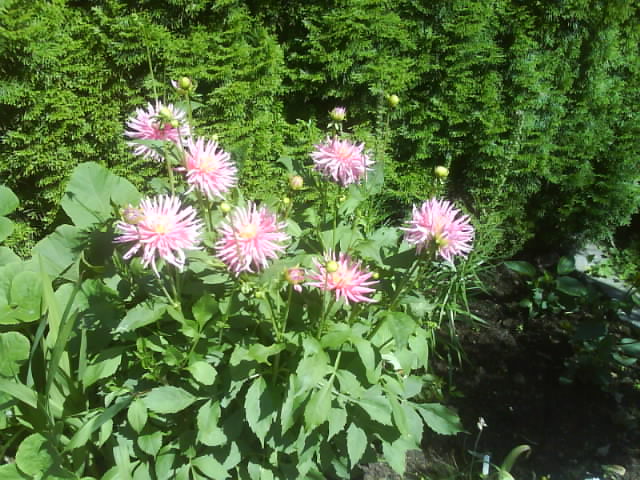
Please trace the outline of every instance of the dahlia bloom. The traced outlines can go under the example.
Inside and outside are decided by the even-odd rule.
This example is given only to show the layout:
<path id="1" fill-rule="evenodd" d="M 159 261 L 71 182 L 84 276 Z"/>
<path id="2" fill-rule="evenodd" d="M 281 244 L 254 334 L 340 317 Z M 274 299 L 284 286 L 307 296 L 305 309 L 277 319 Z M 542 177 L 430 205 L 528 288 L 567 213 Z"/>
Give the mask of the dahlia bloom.
<path id="1" fill-rule="evenodd" d="M 472 249 L 471 243 L 474 235 L 474 230 L 467 215 L 462 215 L 460 210 L 456 209 L 449 201 L 433 198 L 423 203 L 419 209 L 414 205 L 412 219 L 407 227 L 400 229 L 405 231 L 405 238 L 408 243 L 417 245 L 417 253 L 421 252 L 423 248 L 428 247 L 434 242 L 438 253 L 447 261 L 452 262 L 455 255 L 466 256 Z"/>
<path id="2" fill-rule="evenodd" d="M 220 227 L 221 238 L 217 241 L 215 247 L 217 256 L 236 276 L 243 272 L 255 273 L 268 266 L 269 260 L 277 258 L 285 249 L 285 243 L 290 239 L 284 231 L 286 223 L 277 221 L 276 215 L 270 212 L 264 207 L 257 208 L 251 201 L 247 207 L 238 207 Z"/>
<path id="3" fill-rule="evenodd" d="M 115 238 L 114 243 L 135 243 L 123 256 L 126 261 L 142 249 L 143 251 L 142 260 L 145 267 L 151 266 L 155 274 L 159 276 L 156 262 L 158 257 L 173 265 L 182 271 L 185 261 L 185 250 L 197 249 L 202 226 L 202 222 L 196 218 L 196 211 L 190 206 L 183 208 L 178 197 L 163 195 L 153 198 L 146 198 L 141 201 L 139 212 L 134 219 L 127 215 L 124 220 L 118 221 L 115 225 L 116 231 L 121 234 Z"/>
<path id="4" fill-rule="evenodd" d="M 305 277 L 305 273 L 304 269 L 303 269 L 298 266 L 287 269 L 285 272 L 285 278 L 288 283 L 293 286 L 293 289 L 298 292 L 302 292 L 302 283 L 304 283 Z"/>
<path id="5" fill-rule="evenodd" d="M 315 151 L 310 154 L 315 164 L 315 169 L 324 175 L 331 178 L 343 187 L 359 181 L 366 173 L 374 163 L 367 155 L 363 153 L 364 146 L 363 142 L 357 145 L 352 143 L 348 140 L 339 140 L 338 138 L 328 139 L 322 144 L 315 145 Z"/>
<path id="6" fill-rule="evenodd" d="M 376 280 L 370 280 L 374 274 L 361 268 L 361 262 L 354 262 L 348 255 L 341 253 L 336 261 L 335 254 L 330 252 L 324 257 L 325 262 L 323 263 L 314 258 L 314 262 L 317 272 L 313 272 L 307 276 L 311 281 L 306 284 L 309 286 L 316 287 L 322 290 L 335 292 L 336 300 L 343 298 L 348 305 L 351 302 L 366 302 L 371 303 L 376 301 L 366 296 L 376 290 L 370 287 L 378 283 Z M 333 268 L 327 268 L 330 263 Z"/>
<path id="7" fill-rule="evenodd" d="M 181 171 L 185 171 L 187 182 L 190 186 L 186 193 L 190 192 L 197 188 L 211 200 L 215 197 L 223 199 L 225 194 L 237 184 L 237 170 L 235 166 L 230 160 L 230 154 L 219 148 L 217 142 L 209 141 L 199 138 L 195 142 L 191 139 L 187 140 L 185 155 L 185 166 L 175 169 Z"/>
<path id="8" fill-rule="evenodd" d="M 162 156 L 155 150 L 148 146 L 137 143 L 135 140 L 164 140 L 179 144 L 182 139 L 186 139 L 190 134 L 190 129 L 186 122 L 186 115 L 184 111 L 175 107 L 171 104 L 165 105 L 157 101 L 154 105 L 149 103 L 146 110 L 137 107 L 135 115 L 127 121 L 126 125 L 129 130 L 125 131 L 125 135 L 133 140 L 127 143 L 133 148 L 133 154 L 159 161 L 163 161 Z"/>
<path id="9" fill-rule="evenodd" d="M 335 108 L 331 110 L 329 114 L 332 120 L 338 122 L 344 121 L 346 117 L 346 109 L 343 107 L 335 107 Z"/>

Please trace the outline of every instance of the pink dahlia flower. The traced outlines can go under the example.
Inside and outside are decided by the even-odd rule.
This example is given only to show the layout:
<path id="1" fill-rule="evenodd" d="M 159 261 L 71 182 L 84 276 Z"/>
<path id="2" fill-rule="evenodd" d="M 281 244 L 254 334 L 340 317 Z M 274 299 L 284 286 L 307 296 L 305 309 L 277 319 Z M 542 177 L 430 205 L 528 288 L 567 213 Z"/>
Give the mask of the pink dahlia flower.
<path id="1" fill-rule="evenodd" d="M 220 229 L 221 237 L 215 245 L 217 257 L 226 264 L 231 271 L 237 275 L 243 272 L 249 272 L 254 273 L 268 266 L 268 260 L 277 258 L 285 249 L 284 244 L 290 239 L 284 231 L 287 223 L 277 221 L 276 215 L 270 212 L 264 207 L 257 208 L 251 201 L 247 207 L 236 208 L 227 221 L 222 223 Z"/>
<path id="2" fill-rule="evenodd" d="M 211 201 L 215 196 L 223 200 L 225 194 L 237 184 L 237 170 L 235 166 L 230 160 L 230 154 L 219 148 L 215 141 L 205 141 L 200 137 L 195 142 L 191 139 L 187 141 L 185 156 L 185 166 L 176 170 L 186 171 L 187 182 L 190 186 L 186 193 L 188 193 L 196 188 L 205 194 Z"/>
<path id="3" fill-rule="evenodd" d="M 438 253 L 447 261 L 452 262 L 455 255 L 466 256 L 472 249 L 471 245 L 474 235 L 474 230 L 469 221 L 469 217 L 461 214 L 460 210 L 456 209 L 449 201 L 432 198 L 422 204 L 421 208 L 413 207 L 413 216 L 407 227 L 403 228 L 407 242 L 416 245 L 418 254 L 423 248 L 431 246 L 433 241 Z"/>
<path id="4" fill-rule="evenodd" d="M 196 218 L 196 211 L 191 207 L 182 208 L 180 200 L 176 197 L 163 195 L 153 198 L 146 198 L 141 201 L 139 212 L 134 221 L 125 217 L 125 221 L 116 222 L 116 231 L 121 234 L 113 240 L 117 243 L 135 243 L 122 257 L 127 260 L 137 253 L 141 248 L 143 251 L 142 258 L 144 267 L 151 265 L 155 275 L 159 276 L 156 263 L 158 257 L 182 270 L 185 262 L 185 250 L 197 249 L 202 226 L 202 222 Z"/>
<path id="5" fill-rule="evenodd" d="M 350 184 L 357 182 L 366 175 L 366 173 L 374 163 L 367 155 L 363 153 L 364 145 L 363 143 L 356 145 L 347 140 L 339 140 L 337 137 L 332 139 L 327 139 L 323 144 L 315 145 L 315 151 L 310 154 L 315 164 L 315 169 L 344 187 Z"/>
<path id="6" fill-rule="evenodd" d="M 171 104 L 165 105 L 157 101 L 154 105 L 149 103 L 146 110 L 137 107 L 135 115 L 126 122 L 127 129 L 124 134 L 131 139 L 128 143 L 133 149 L 133 154 L 153 159 L 157 161 L 162 161 L 163 159 L 159 153 L 151 147 L 137 143 L 136 140 L 161 140 L 170 141 L 176 144 L 180 144 L 181 140 L 185 139 L 190 135 L 190 131 L 189 127 L 186 123 L 186 115 L 184 111 L 175 107 Z"/>
<path id="7" fill-rule="evenodd" d="M 304 283 L 305 277 L 305 270 L 297 266 L 290 268 L 285 271 L 285 278 L 288 283 L 293 286 L 293 289 L 298 292 L 302 292 L 302 283 Z"/>
<path id="8" fill-rule="evenodd" d="M 315 259 L 314 262 L 317 272 L 313 272 L 307 276 L 311 281 L 306 285 L 316 287 L 322 290 L 335 292 L 336 300 L 343 298 L 348 305 L 351 302 L 374 302 L 376 301 L 366 296 L 376 290 L 370 287 L 378 283 L 376 280 L 370 280 L 374 274 L 361 268 L 361 262 L 354 262 L 347 254 L 341 253 L 337 261 L 334 254 L 330 253 L 325 255 L 324 264 Z"/>

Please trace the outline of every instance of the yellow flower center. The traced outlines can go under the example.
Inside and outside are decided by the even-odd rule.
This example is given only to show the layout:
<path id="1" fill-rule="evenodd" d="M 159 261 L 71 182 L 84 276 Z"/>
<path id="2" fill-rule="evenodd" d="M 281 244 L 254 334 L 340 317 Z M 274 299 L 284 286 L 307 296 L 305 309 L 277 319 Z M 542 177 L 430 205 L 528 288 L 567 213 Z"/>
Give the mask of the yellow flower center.
<path id="1" fill-rule="evenodd" d="M 170 220 L 165 216 L 160 216 L 155 219 L 153 230 L 155 231 L 155 233 L 163 235 L 169 232 L 171 224 Z"/>
<path id="2" fill-rule="evenodd" d="M 206 174 L 210 174 L 214 173 L 217 169 L 217 163 L 213 157 L 208 156 L 204 156 L 201 158 L 200 165 L 200 170 Z"/>
<path id="3" fill-rule="evenodd" d="M 334 283 L 336 287 L 341 288 L 352 283 L 353 273 L 349 271 L 344 272 L 338 271 L 331 274 L 331 279 L 333 283 Z"/>
<path id="4" fill-rule="evenodd" d="M 255 238 L 258 232 L 258 227 L 255 223 L 250 223 L 242 228 L 238 233 L 238 236 L 243 239 L 249 240 Z"/>

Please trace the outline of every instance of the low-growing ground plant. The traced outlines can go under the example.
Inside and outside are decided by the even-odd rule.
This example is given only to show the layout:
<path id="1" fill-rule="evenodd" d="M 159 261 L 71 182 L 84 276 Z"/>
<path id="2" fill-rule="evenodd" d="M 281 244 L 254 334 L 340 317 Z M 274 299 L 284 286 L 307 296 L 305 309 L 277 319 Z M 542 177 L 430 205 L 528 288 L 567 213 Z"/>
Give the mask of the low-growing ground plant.
<path id="1" fill-rule="evenodd" d="M 197 136 L 190 97 L 195 85 L 186 76 L 173 83 L 183 101 L 174 105 L 155 102 L 139 108 L 127 123 L 126 137 L 135 154 L 166 165 L 167 176 L 151 182 L 157 194 L 143 197 L 131 183 L 93 162 L 81 164 L 73 172 L 60 205 L 72 223 L 62 225 L 36 245 L 30 258 L 23 261 L 4 246 L 0 251 L 0 454 L 12 460 L 0 467 L 0 478 L 219 479 L 349 478 L 357 465 L 383 457 L 399 474 L 405 470 L 405 452 L 419 447 L 427 429 L 448 436 L 463 430 L 454 410 L 425 398 L 430 354 L 435 346 L 435 330 L 462 308 L 453 303 L 465 298 L 458 283 L 469 277 L 464 258 L 472 249 L 474 231 L 469 218 L 447 200 L 434 197 L 415 207 L 401 226 L 367 224 L 367 205 L 384 187 L 383 169 L 365 145 L 343 129 L 344 108 L 333 109 L 329 134 L 318 142 L 308 157 L 280 160 L 291 189 L 258 205 L 236 187 L 240 171 L 219 140 Z M 1 216 L 11 213 L 18 201 L 7 189 L 2 189 Z M 320 202 L 305 202 L 304 189 L 316 189 Z M 12 222 L 2 216 L 0 226 L 4 234 Z"/>

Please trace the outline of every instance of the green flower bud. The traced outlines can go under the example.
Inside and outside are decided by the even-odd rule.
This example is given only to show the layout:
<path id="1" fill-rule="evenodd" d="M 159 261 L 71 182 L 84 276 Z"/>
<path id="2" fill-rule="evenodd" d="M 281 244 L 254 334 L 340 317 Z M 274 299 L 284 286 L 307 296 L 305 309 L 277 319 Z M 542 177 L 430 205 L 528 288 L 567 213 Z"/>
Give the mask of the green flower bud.
<path id="1" fill-rule="evenodd" d="M 184 90 L 189 90 L 192 86 L 193 85 L 191 79 L 185 76 L 179 78 L 178 83 L 179 87 Z"/>
<path id="2" fill-rule="evenodd" d="M 329 261 L 326 265 L 326 270 L 328 273 L 332 273 L 336 272 L 339 268 L 339 264 L 335 261 Z"/>
<path id="3" fill-rule="evenodd" d="M 289 184 L 291 189 L 294 190 L 300 190 L 304 187 L 304 182 L 303 178 L 299 175 L 294 175 L 289 178 Z"/>
<path id="4" fill-rule="evenodd" d="M 230 212 L 232 208 L 231 205 L 226 202 L 222 202 L 219 206 L 220 211 L 225 214 L 229 213 Z"/>
<path id="5" fill-rule="evenodd" d="M 390 106 L 394 108 L 398 105 L 400 101 L 399 97 L 395 94 L 392 94 L 387 96 L 387 100 Z"/>
<path id="6" fill-rule="evenodd" d="M 170 126 L 177 129 L 178 127 L 179 129 L 180 124 L 179 120 L 178 120 L 174 118 L 169 122 Z"/>
<path id="7" fill-rule="evenodd" d="M 329 114 L 332 120 L 336 122 L 341 122 L 345 120 L 346 116 L 346 109 L 343 107 L 335 107 Z"/>
<path id="8" fill-rule="evenodd" d="M 291 199 L 288 197 L 283 197 L 282 199 L 282 203 L 286 206 L 290 205 L 291 203 Z"/>
<path id="9" fill-rule="evenodd" d="M 437 166 L 434 168 L 434 172 L 436 176 L 442 179 L 446 178 L 449 174 L 449 169 L 444 166 L 439 165 L 441 166 Z"/>
<path id="10" fill-rule="evenodd" d="M 164 106 L 159 110 L 158 115 L 159 119 L 164 122 L 169 123 L 173 121 L 174 120 L 174 116 L 170 109 L 168 107 Z"/>

